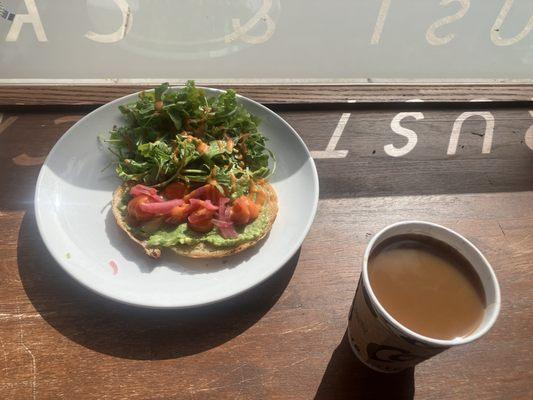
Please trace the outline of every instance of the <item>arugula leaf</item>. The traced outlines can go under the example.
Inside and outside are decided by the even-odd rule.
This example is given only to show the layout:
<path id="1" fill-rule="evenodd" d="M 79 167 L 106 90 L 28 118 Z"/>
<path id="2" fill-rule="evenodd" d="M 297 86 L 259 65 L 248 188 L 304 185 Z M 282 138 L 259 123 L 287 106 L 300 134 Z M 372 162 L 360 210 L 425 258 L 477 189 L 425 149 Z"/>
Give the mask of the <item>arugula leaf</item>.
<path id="1" fill-rule="evenodd" d="M 166 82 L 162 84 L 154 89 L 154 93 L 155 101 L 159 101 L 162 100 L 162 97 L 164 93 L 168 90 L 169 86 L 168 82 Z"/>
<path id="2" fill-rule="evenodd" d="M 228 149 L 225 141 L 221 140 L 214 140 L 209 142 L 209 148 L 207 152 L 203 154 L 203 157 L 212 162 L 215 163 L 213 159 L 217 157 L 218 156 L 228 154 L 230 153 Z"/>
<path id="3" fill-rule="evenodd" d="M 204 91 L 196 87 L 193 81 L 188 81 L 184 88 L 177 90 L 170 90 L 167 82 L 151 91 L 141 92 L 136 102 L 118 106 L 125 119 L 124 126 L 112 128 L 107 141 L 111 152 L 117 157 L 116 171 L 120 178 L 126 181 L 141 182 L 149 186 L 162 187 L 173 181 L 180 181 L 194 185 L 199 185 L 214 179 L 219 190 L 235 197 L 248 193 L 250 181 L 266 177 L 270 174 L 269 163 L 273 156 L 266 146 L 266 138 L 258 131 L 259 120 L 248 112 L 238 100 L 236 93 L 230 90 L 208 98 Z"/>
<path id="4" fill-rule="evenodd" d="M 165 110 L 168 116 L 171 120 L 173 124 L 176 131 L 180 131 L 182 129 L 183 125 L 180 109 L 175 105 L 172 105 Z"/>
<path id="5" fill-rule="evenodd" d="M 231 196 L 232 200 L 233 200 L 243 195 L 247 195 L 249 192 L 250 183 L 250 179 L 248 175 L 243 175 L 241 178 L 237 179 L 234 192 L 232 192 Z"/>

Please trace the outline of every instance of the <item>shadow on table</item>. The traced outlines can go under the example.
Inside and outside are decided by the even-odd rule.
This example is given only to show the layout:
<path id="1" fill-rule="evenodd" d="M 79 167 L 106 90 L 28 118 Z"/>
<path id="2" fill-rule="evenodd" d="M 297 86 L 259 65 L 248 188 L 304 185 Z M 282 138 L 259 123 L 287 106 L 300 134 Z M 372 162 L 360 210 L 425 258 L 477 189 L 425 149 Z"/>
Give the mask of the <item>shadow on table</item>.
<path id="1" fill-rule="evenodd" d="M 291 279 L 299 258 L 299 250 L 281 270 L 254 289 L 223 302 L 193 309 L 172 310 L 145 309 L 120 304 L 104 298 L 81 286 L 66 274 L 48 252 L 38 233 L 34 212 L 28 211 L 24 217 L 20 228 L 17 253 L 20 278 L 27 295 L 35 308 L 46 321 L 59 332 L 78 344 L 98 352 L 127 359 L 167 359 L 196 354 L 218 346 L 241 334 L 253 325 L 276 303 Z"/>
<path id="2" fill-rule="evenodd" d="M 415 390 L 414 385 L 414 368 L 393 374 L 379 373 L 367 367 L 357 359 L 350 347 L 346 333 L 341 342 L 333 353 L 316 394 L 314 400 L 343 399 L 413 399 Z"/>

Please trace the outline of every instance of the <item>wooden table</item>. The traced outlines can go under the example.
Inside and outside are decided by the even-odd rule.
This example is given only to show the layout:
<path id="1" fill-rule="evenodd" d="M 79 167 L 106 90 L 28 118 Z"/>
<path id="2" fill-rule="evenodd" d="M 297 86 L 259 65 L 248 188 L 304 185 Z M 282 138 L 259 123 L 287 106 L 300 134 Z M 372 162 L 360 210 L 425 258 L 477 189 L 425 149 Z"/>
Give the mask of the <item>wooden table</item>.
<path id="1" fill-rule="evenodd" d="M 303 88 L 281 89 L 244 87 L 242 91 L 268 103 L 298 131 L 316 157 L 321 189 L 318 213 L 313 226 L 299 253 L 281 270 L 261 286 L 231 300 L 208 307 L 182 311 L 152 311 L 120 305 L 89 292 L 65 274 L 48 253 L 37 230 L 33 208 L 35 182 L 44 157 L 67 128 L 112 93 L 119 94 L 120 89 L 75 96 L 76 89 L 25 88 L 27 97 L 9 101 L 13 88 L 0 89 L 0 347 L 0 398 L 5 399 L 165 399 L 248 399 L 271 398 L 285 399 L 404 398 L 437 399 L 533 399 L 533 110 L 531 86 L 509 93 L 507 88 L 487 90 L 481 94 L 496 102 L 467 102 L 480 95 L 479 89 L 464 90 L 447 103 L 433 91 L 414 87 L 366 94 L 352 88 Z M 369 238 L 387 224 L 406 219 L 421 219 L 443 224 L 467 236 L 482 250 L 493 265 L 501 285 L 503 303 L 500 317 L 494 328 L 479 341 L 443 353 L 409 371 L 393 375 L 378 374 L 362 366 L 351 353 L 345 337 L 347 315 L 361 267 L 362 254 Z M 409 142 L 396 132 L 403 126 L 417 133 L 416 147 L 398 158 L 388 155 Z M 452 132 L 458 132 L 460 121 L 465 119 L 454 155 Z M 492 144 L 482 154 L 482 144 L 492 132 Z M 427 102 L 405 103 L 412 98 L 422 98 Z M 486 131 L 486 119 L 495 127 Z M 305 101 L 307 92 L 316 102 Z"/>

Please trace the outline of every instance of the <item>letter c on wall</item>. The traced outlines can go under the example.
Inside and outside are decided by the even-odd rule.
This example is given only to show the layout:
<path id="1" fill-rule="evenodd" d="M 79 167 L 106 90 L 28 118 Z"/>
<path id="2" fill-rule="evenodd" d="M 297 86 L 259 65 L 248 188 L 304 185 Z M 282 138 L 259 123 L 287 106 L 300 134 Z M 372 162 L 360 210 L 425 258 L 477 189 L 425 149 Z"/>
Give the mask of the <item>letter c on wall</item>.
<path id="1" fill-rule="evenodd" d="M 103 43 L 113 43 L 122 40 L 131 29 L 133 20 L 132 12 L 130 7 L 126 0 L 113 0 L 115 4 L 119 7 L 122 15 L 122 22 L 120 26 L 117 30 L 112 33 L 106 34 L 100 34 L 92 31 L 88 31 L 85 35 L 86 38 L 96 42 Z"/>

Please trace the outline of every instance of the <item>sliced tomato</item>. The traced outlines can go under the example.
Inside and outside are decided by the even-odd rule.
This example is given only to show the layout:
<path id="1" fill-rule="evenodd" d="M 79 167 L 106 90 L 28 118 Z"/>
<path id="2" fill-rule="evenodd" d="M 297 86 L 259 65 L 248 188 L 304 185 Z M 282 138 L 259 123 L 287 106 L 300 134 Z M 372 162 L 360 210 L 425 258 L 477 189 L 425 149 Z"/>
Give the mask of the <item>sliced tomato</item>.
<path id="1" fill-rule="evenodd" d="M 247 197 L 243 195 L 235 200 L 231 210 L 231 219 L 235 224 L 239 225 L 243 225 L 247 224 L 250 220 L 250 216 L 249 201 Z"/>
<path id="2" fill-rule="evenodd" d="M 204 233 L 210 232 L 213 229 L 214 225 L 212 221 L 210 220 L 204 220 L 206 221 L 202 221 L 195 223 L 193 223 L 189 222 L 188 224 L 191 229 L 197 232 Z"/>
<path id="3" fill-rule="evenodd" d="M 166 198 L 171 199 L 181 199 L 187 194 L 188 190 L 187 186 L 184 183 L 180 182 L 174 182 L 170 184 L 164 189 L 164 194 Z"/>
<path id="4" fill-rule="evenodd" d="M 184 205 L 179 205 L 173 208 L 170 212 L 169 216 L 166 220 L 167 223 L 173 223 L 178 224 L 186 222 L 189 215 L 191 211 L 191 205 L 189 204 L 182 204 Z"/>
<path id="5" fill-rule="evenodd" d="M 257 204 L 250 199 L 248 199 L 248 204 L 250 215 L 250 220 L 255 220 L 259 215 L 261 208 L 261 206 Z"/>
<path id="6" fill-rule="evenodd" d="M 201 208 L 194 211 L 189 215 L 188 220 L 190 222 L 194 224 L 200 222 L 207 220 L 211 220 L 213 218 L 214 212 L 205 208 Z"/>
<path id="7" fill-rule="evenodd" d="M 214 226 L 212 221 L 215 211 L 202 207 L 197 209 L 190 214 L 188 218 L 188 224 L 191 229 L 195 231 L 204 233 L 212 230 Z"/>
<path id="8" fill-rule="evenodd" d="M 141 205 L 153 203 L 153 199 L 152 199 L 147 195 L 139 195 L 130 200 L 127 207 L 128 215 L 137 221 L 146 221 L 153 218 L 154 214 L 141 210 Z"/>

